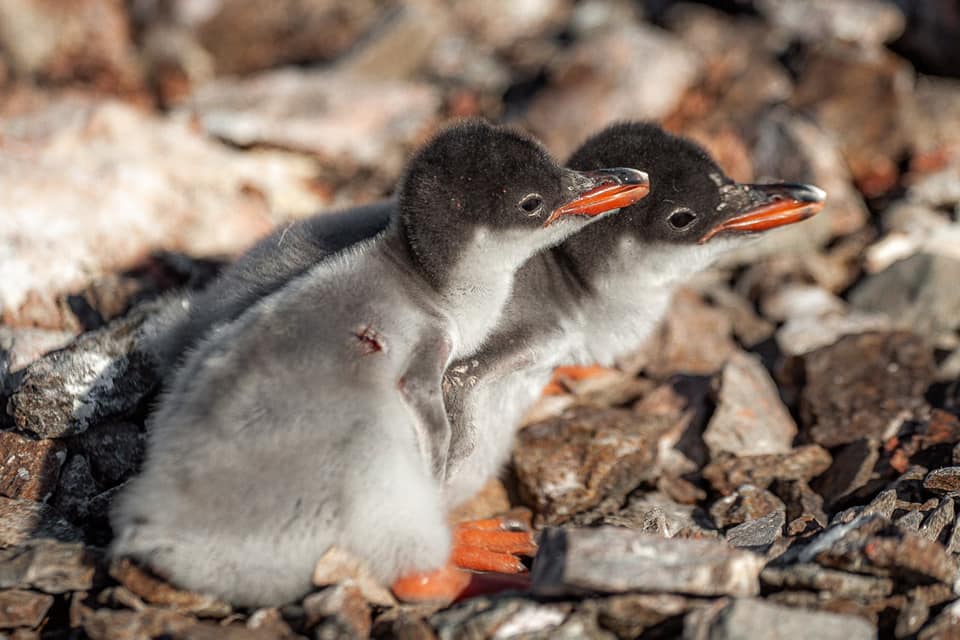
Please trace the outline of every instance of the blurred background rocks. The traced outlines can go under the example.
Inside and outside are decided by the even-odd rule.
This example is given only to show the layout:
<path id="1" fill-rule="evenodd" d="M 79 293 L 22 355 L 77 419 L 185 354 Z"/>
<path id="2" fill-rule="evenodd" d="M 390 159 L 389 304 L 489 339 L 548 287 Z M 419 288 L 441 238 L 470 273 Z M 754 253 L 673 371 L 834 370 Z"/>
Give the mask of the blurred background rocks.
<path id="1" fill-rule="evenodd" d="M 292 637 L 394 636 L 411 637 L 774 637 L 776 627 L 802 636 L 932 638 L 957 633 L 960 467 L 960 4 L 955 0 L 719 0 L 689 3 L 666 0 L 285 0 L 265 4 L 228 0 L 0 0 L 0 405 L 0 633 L 18 637 Z M 812 221 L 774 232 L 687 285 L 656 334 L 613 369 L 586 380 L 559 376 L 520 430 L 509 470 L 464 511 L 474 517 L 525 508 L 543 543 L 530 593 L 475 599 L 447 609 L 386 606 L 352 583 L 329 586 L 281 610 L 243 611 L 175 588 L 126 564 L 105 565 L 110 500 L 143 460 L 145 418 L 157 391 L 154 372 L 135 347 L 150 319 L 274 227 L 317 212 L 389 196 L 411 151 L 447 121 L 476 114 L 527 128 L 562 158 L 599 127 L 622 118 L 653 119 L 702 143 L 736 180 L 811 181 L 828 191 L 827 208 Z"/>

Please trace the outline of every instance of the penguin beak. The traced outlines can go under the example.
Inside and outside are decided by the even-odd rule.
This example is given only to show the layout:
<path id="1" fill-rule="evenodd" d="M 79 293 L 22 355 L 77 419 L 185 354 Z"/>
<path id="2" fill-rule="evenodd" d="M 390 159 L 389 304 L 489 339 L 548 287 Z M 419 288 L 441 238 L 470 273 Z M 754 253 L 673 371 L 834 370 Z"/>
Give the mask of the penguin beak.
<path id="1" fill-rule="evenodd" d="M 644 172 L 629 168 L 616 168 L 582 172 L 566 170 L 563 179 L 569 190 L 573 192 L 574 198 L 553 211 L 544 224 L 546 228 L 561 217 L 570 216 L 585 216 L 592 217 L 616 209 L 628 206 L 642 199 L 649 193 L 650 187 L 648 175 Z"/>
<path id="2" fill-rule="evenodd" d="M 718 234 L 725 232 L 738 232 L 743 233 L 760 232 L 806 220 L 816 214 L 823 208 L 827 193 L 815 186 L 806 184 L 737 184 L 728 189 L 724 196 L 727 206 L 734 214 L 711 229 L 699 240 L 700 245 L 705 243 Z"/>

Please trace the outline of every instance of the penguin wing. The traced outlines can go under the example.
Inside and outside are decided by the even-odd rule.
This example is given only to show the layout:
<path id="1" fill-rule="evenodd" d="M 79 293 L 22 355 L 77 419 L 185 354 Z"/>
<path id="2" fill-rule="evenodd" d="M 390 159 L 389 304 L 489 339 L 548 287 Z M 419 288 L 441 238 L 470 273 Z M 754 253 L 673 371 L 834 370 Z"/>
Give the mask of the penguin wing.
<path id="1" fill-rule="evenodd" d="M 447 464 L 447 456 L 451 438 L 451 426 L 446 410 L 442 389 L 443 375 L 449 362 L 453 344 L 449 336 L 441 330 L 425 332 L 412 351 L 413 355 L 404 370 L 398 382 L 398 386 L 404 399 L 415 415 L 414 427 L 420 448 L 435 478 L 443 480 Z"/>

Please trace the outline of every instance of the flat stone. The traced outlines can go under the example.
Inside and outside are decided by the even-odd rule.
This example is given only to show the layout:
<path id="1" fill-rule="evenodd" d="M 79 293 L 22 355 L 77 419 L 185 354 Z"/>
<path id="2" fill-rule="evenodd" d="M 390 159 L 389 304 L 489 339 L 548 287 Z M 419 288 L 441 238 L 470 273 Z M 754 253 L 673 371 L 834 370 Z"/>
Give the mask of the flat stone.
<path id="1" fill-rule="evenodd" d="M 938 492 L 945 493 L 960 491 L 960 466 L 951 466 L 933 470 L 926 477 L 923 482 L 923 486 L 928 489 Z"/>
<path id="2" fill-rule="evenodd" d="M 606 525 L 625 528 L 666 538 L 717 538 L 720 532 L 712 528 L 706 513 L 696 504 L 680 504 L 663 494 L 655 492 L 645 493 L 637 492 L 629 497 L 625 506 L 613 512 L 598 511 L 589 511 L 578 514 L 569 522 L 576 526 L 593 526 Z"/>
<path id="3" fill-rule="evenodd" d="M 598 620 L 603 627 L 612 630 L 621 638 L 637 638 L 644 630 L 686 613 L 698 601 L 686 597 L 670 594 L 625 594 L 611 596 L 595 601 L 598 609 Z"/>
<path id="4" fill-rule="evenodd" d="M 833 462 L 830 467 L 818 480 L 814 487 L 823 498 L 828 507 L 833 505 L 850 495 L 867 484 L 870 479 L 880 455 L 880 445 L 876 441 L 865 439 L 859 439 L 844 446 L 835 452 Z"/>
<path id="5" fill-rule="evenodd" d="M 826 640 L 869 640 L 876 637 L 876 629 L 866 621 L 855 616 L 786 607 L 750 598 L 735 598 L 712 615 L 706 617 L 689 615 L 685 621 L 684 638 L 709 638 L 713 640 L 774 640 L 778 638 L 795 638 L 808 637 Z"/>
<path id="6" fill-rule="evenodd" d="M 941 255 L 926 253 L 919 253 L 896 262 L 881 272 L 868 276 L 851 291 L 849 299 L 853 307 L 865 312 L 886 314 L 911 327 L 918 335 L 931 336 L 953 332 L 960 328 L 960 293 L 955 285 L 960 277 L 960 260 Z"/>
<path id="7" fill-rule="evenodd" d="M 0 432 L 0 495 L 12 498 L 20 498 L 43 502 L 51 496 L 56 486 L 61 466 L 66 458 L 66 452 L 63 444 L 50 440 L 36 440 L 11 432 Z"/>
<path id="8" fill-rule="evenodd" d="M 50 506 L 29 500 L 0 497 L 0 547 L 17 545 L 35 538 L 52 538 L 63 541 L 77 541 L 82 539 L 82 532 L 68 522 Z"/>
<path id="9" fill-rule="evenodd" d="M 727 542 L 735 547 L 764 552 L 777 540 L 782 537 L 785 523 L 785 510 L 776 510 L 762 517 L 747 521 L 728 530 L 725 537 Z"/>
<path id="10" fill-rule="evenodd" d="M 628 22 L 578 41 L 555 58 L 548 68 L 550 84 L 535 96 L 526 114 L 527 124 L 557 156 L 565 157 L 587 136 L 612 121 L 619 119 L 661 119 L 671 111 L 684 93 L 695 81 L 701 62 L 692 49 L 668 32 L 642 23 Z"/>
<path id="11" fill-rule="evenodd" d="M 906 332 L 868 333 L 844 337 L 831 346 L 822 348 L 803 357 L 807 383 L 801 395 L 801 415 L 805 428 L 814 442 L 826 447 L 833 447 L 853 442 L 861 438 L 886 439 L 897 422 L 925 407 L 924 394 L 932 381 L 935 369 L 931 350 L 920 337 Z"/>
<path id="12" fill-rule="evenodd" d="M 797 426 L 781 401 L 775 385 L 767 371 L 757 359 L 740 352 L 734 352 L 723 369 L 717 403 L 717 408 L 709 422 L 703 436 L 712 457 L 716 457 L 725 452 L 740 455 L 776 454 L 789 452 L 797 432 Z"/>
<path id="13" fill-rule="evenodd" d="M 735 550 L 718 541 L 702 540 L 666 539 L 623 529 L 603 527 L 588 529 L 548 529 L 544 531 L 532 575 L 534 592 L 554 595 L 593 591 L 616 593 L 632 591 L 685 593 L 695 595 L 755 595 L 759 589 L 757 577 L 764 562 L 759 556 L 748 552 Z"/>
<path id="14" fill-rule="evenodd" d="M 775 511 L 786 509 L 783 501 L 771 492 L 748 484 L 737 488 L 736 492 L 718 500 L 711 506 L 709 511 L 714 523 L 718 527 L 723 529 L 765 516 Z"/>
<path id="15" fill-rule="evenodd" d="M 893 592 L 894 584 L 890 578 L 863 575 L 830 569 L 811 563 L 801 563 L 780 567 L 767 566 L 760 575 L 763 586 L 779 589 L 800 589 L 827 592 L 837 596 L 873 599 L 886 597 Z"/>
<path id="16" fill-rule="evenodd" d="M 35 628 L 41 623 L 52 605 L 54 600 L 52 596 L 18 589 L 0 591 L 0 629 L 7 629 L 17 627 L 26 627 Z"/>
<path id="17" fill-rule="evenodd" d="M 750 484 L 760 488 L 767 488 L 775 480 L 801 480 L 808 481 L 824 472 L 830 465 L 832 460 L 830 454 L 823 448 L 817 445 L 803 445 L 783 454 L 766 454 L 740 457 L 724 456 L 703 468 L 703 476 L 720 494 L 729 495 L 743 484 Z"/>
<path id="18" fill-rule="evenodd" d="M 776 321 L 784 321 L 795 318 L 820 318 L 831 315 L 844 313 L 846 309 L 845 302 L 829 291 L 816 285 L 794 283 L 786 285 L 763 299 L 761 308 L 764 316 Z"/>
<path id="19" fill-rule="evenodd" d="M 932 541 L 938 541 L 945 528 L 953 523 L 955 519 L 955 510 L 953 498 L 946 498 L 941 500 L 940 504 L 927 517 L 924 521 L 919 530 L 920 535 L 925 538 Z"/>
<path id="20" fill-rule="evenodd" d="M 33 588 L 47 593 L 56 594 L 72 591 L 86 591 L 92 587 L 96 566 L 96 558 L 80 544 L 68 543 L 61 543 L 51 540 L 33 540 L 21 545 L 0 550 L 0 589 L 16 587 L 23 589 Z"/>
<path id="21" fill-rule="evenodd" d="M 539 603 L 521 598 L 511 597 L 492 598 L 486 597 L 471 598 L 460 604 L 432 615 L 429 620 L 430 625 L 436 630 L 436 636 L 441 640 L 452 640 L 463 637 L 483 638 L 494 637 L 499 630 L 504 628 L 503 637 L 509 637 L 524 632 L 532 634 L 537 632 L 548 633 L 555 631 L 563 622 L 571 612 L 572 606 L 568 603 Z"/>
<path id="22" fill-rule="evenodd" d="M 105 275 L 138 267 L 152 252 L 163 250 L 195 256 L 229 255 L 244 249 L 276 223 L 293 216 L 311 214 L 329 200 L 310 184 L 320 170 L 313 159 L 276 152 L 243 153 L 205 138 L 187 123 L 176 122 L 115 102 L 72 96 L 0 121 L 0 133 L 5 141 L 0 178 L 8 187 L 0 191 L 0 243 L 11 249 L 0 264 L 0 312 L 6 324 L 61 330 L 76 322 L 65 298 Z"/>
<path id="23" fill-rule="evenodd" d="M 347 176 L 361 168 L 373 169 L 391 179 L 398 176 L 408 155 L 417 143 L 437 127 L 442 98 L 437 89 L 423 82 L 373 79 L 334 70 L 311 70 L 287 68 L 244 78 L 225 78 L 206 84 L 193 95 L 182 113 L 197 118 L 207 133 L 239 145 L 259 144 L 313 154 Z"/>
<path id="24" fill-rule="evenodd" d="M 182 637 L 183 632 L 196 626 L 197 619 L 172 610 L 149 607 L 136 611 L 103 608 L 95 609 L 81 605 L 72 607 L 72 617 L 77 617 L 76 622 L 92 640 L 136 640 L 161 636 L 172 637 Z M 213 637 L 232 638 L 226 627 L 219 627 L 220 633 Z M 201 638 L 200 633 L 190 637 Z"/>
<path id="25" fill-rule="evenodd" d="M 788 319 L 775 335 L 776 342 L 781 351 L 788 356 L 801 356 L 832 345 L 845 336 L 880 331 L 889 331 L 894 329 L 894 322 L 885 315 L 852 312 L 845 315 L 829 315 L 822 317 L 799 316 Z"/>
<path id="26" fill-rule="evenodd" d="M 654 476 L 658 439 L 672 425 L 668 419 L 639 415 L 625 410 L 613 409 L 579 408 L 560 418 L 529 426 L 519 432 L 513 456 L 521 497 L 535 512 L 537 522 L 551 524 L 563 522 L 576 513 L 590 509 L 604 501 L 618 507 L 626 495 L 644 481 Z"/>
<path id="27" fill-rule="evenodd" d="M 137 566 L 128 559 L 121 559 L 110 564 L 109 574 L 131 592 L 150 604 L 160 606 L 181 612 L 205 617 L 224 618 L 232 612 L 230 605 L 207 595 L 177 589 L 164 581 Z"/>

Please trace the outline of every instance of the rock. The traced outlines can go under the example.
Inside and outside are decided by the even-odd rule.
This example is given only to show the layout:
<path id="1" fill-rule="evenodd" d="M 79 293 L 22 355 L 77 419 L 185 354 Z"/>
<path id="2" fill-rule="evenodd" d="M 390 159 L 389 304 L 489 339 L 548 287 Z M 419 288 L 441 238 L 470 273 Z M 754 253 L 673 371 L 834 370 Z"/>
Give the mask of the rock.
<path id="1" fill-rule="evenodd" d="M 68 325 L 63 298 L 106 274 L 136 267 L 151 251 L 165 250 L 205 256 L 236 253 L 270 230 L 273 222 L 314 212 L 327 201 L 311 183 L 318 171 L 315 161 L 278 152 L 243 153 L 206 139 L 187 123 L 161 119 L 121 104 L 75 98 L 56 101 L 20 116 L 0 119 L 3 154 L 0 163 L 0 181 L 10 186 L 0 190 L 0 208 L 6 213 L 0 223 L 0 245 L 10 248 L 0 266 L 0 312 L 6 325 L 63 329 Z M 110 238 L 109 251 L 104 251 L 105 238 Z M 29 244 L 17 241 L 29 236 Z"/>
<path id="2" fill-rule="evenodd" d="M 797 431 L 796 425 L 780 399 L 777 389 L 763 365 L 756 359 L 740 352 L 734 352 L 723 369 L 716 409 L 704 433 L 703 437 L 713 459 L 724 453 L 743 455 L 775 454 L 789 452 Z"/>
<path id="3" fill-rule="evenodd" d="M 152 638 L 160 636 L 182 638 L 185 631 L 194 628 L 197 624 L 197 619 L 171 610 L 147 607 L 137 611 L 117 610 L 102 608 L 94 610 L 77 602 L 75 593 L 75 601 L 71 608 L 72 625 L 82 626 L 83 630 L 91 640 L 137 640 L 143 638 Z M 221 626 L 217 635 L 208 637 L 234 638 Z M 191 634 L 191 638 L 201 638 L 200 634 Z"/>
<path id="4" fill-rule="evenodd" d="M 0 589 L 13 588 L 27 589 L 31 588 L 53 594 L 58 594 L 70 591 L 86 591 L 92 587 L 96 566 L 96 557 L 79 543 L 62 543 L 51 540 L 32 540 L 14 547 L 0 549 Z"/>
<path id="5" fill-rule="evenodd" d="M 597 601 L 598 619 L 602 627 L 613 631 L 621 638 L 636 638 L 647 629 L 686 613 L 697 602 L 689 598 L 670 594 L 626 594 L 610 596 Z"/>
<path id="6" fill-rule="evenodd" d="M 777 540 L 782 537 L 785 523 L 785 510 L 776 510 L 762 517 L 747 521 L 728 530 L 725 537 L 727 542 L 734 547 L 764 552 Z"/>
<path id="7" fill-rule="evenodd" d="M 820 477 L 815 485 L 816 490 L 823 498 L 829 508 L 867 484 L 873 474 L 874 468 L 880 456 L 880 447 L 877 442 L 867 439 L 859 439 L 840 448 L 834 455 L 833 463 L 824 475 Z"/>
<path id="8" fill-rule="evenodd" d="M 238 146 L 263 145 L 312 154 L 339 174 L 340 179 L 349 178 L 362 169 L 385 177 L 385 187 L 389 188 L 398 176 L 411 150 L 437 126 L 441 101 L 438 91 L 427 83 L 408 81 L 368 80 L 350 73 L 285 69 L 260 74 L 254 77 L 217 80 L 201 88 L 181 110 L 181 117 L 196 118 L 205 131 Z"/>
<path id="9" fill-rule="evenodd" d="M 659 458 L 664 473 L 673 476 L 698 471 L 707 459 L 707 451 L 701 436 L 713 407 L 711 379 L 705 376 L 693 376 L 677 375 L 645 394 L 633 406 L 634 411 L 640 414 L 667 418 L 673 421 L 673 427 L 661 438 Z"/>
<path id="10" fill-rule="evenodd" d="M 171 41 L 167 47 L 177 43 L 183 48 L 183 59 L 158 58 L 153 62 L 160 67 L 155 73 L 167 66 L 183 65 L 182 73 L 188 73 L 192 68 L 205 63 L 211 68 L 208 73 L 240 75 L 281 65 L 333 60 L 353 46 L 400 4 L 391 0 L 363 0 L 356 2 L 341 0 L 291 0 L 281 4 L 255 8 L 241 0 L 222 0 L 199 6 L 189 0 L 175 0 L 167 3 L 141 3 L 138 7 L 141 22 L 159 32 L 163 30 Z"/>
<path id="11" fill-rule="evenodd" d="M 954 522 L 955 516 L 954 502 L 952 498 L 947 498 L 942 500 L 935 510 L 930 513 L 924 521 L 919 530 L 920 535 L 926 539 L 933 541 L 938 541 L 942 533 L 946 527 Z"/>
<path id="12" fill-rule="evenodd" d="M 65 447 L 56 441 L 31 439 L 12 432 L 0 432 L 0 495 L 12 498 L 20 498 L 44 502 L 51 496 L 56 486 L 61 467 L 66 457 Z"/>
<path id="13" fill-rule="evenodd" d="M 935 337 L 940 334 L 952 333 L 960 327 L 960 295 L 955 284 L 960 276 L 960 260 L 922 252 L 895 263 L 882 272 L 869 276 L 856 286 L 850 294 L 850 302 L 855 308 L 872 313 L 885 313 L 910 327 L 919 335 Z"/>
<path id="14" fill-rule="evenodd" d="M 647 373 L 656 378 L 666 378 L 673 374 L 694 375 L 710 375 L 720 370 L 736 349 L 732 336 L 732 323 L 726 314 L 704 303 L 698 295 L 687 289 L 681 289 L 675 295 L 659 330 L 654 333 L 647 343 L 651 352 L 646 368 Z"/>
<path id="15" fill-rule="evenodd" d="M 502 637 L 511 637 L 521 633 L 552 632 L 567 618 L 571 611 L 571 606 L 566 603 L 550 603 L 542 604 L 518 598 L 505 597 L 494 599 L 487 597 L 481 597 L 468 600 L 460 604 L 437 613 L 430 618 L 430 623 L 437 631 L 437 636 L 442 640 L 450 640 L 461 637 L 482 638 L 491 637 L 495 632 L 502 633 Z"/>
<path id="16" fill-rule="evenodd" d="M 448 516 L 448 520 L 453 523 L 490 518 L 510 510 L 510 500 L 504 484 L 498 479 L 494 478 L 484 485 L 479 492 L 466 502 L 456 507 Z"/>
<path id="17" fill-rule="evenodd" d="M 912 165 L 916 167 L 925 157 L 935 161 L 942 154 L 960 146 L 960 105 L 957 100 L 960 95 L 960 81 L 950 78 L 920 76 L 914 88 L 913 110 L 906 115 L 906 124 L 914 154 Z"/>
<path id="18" fill-rule="evenodd" d="M 580 408 L 564 416 L 527 427 L 519 432 L 513 458 L 521 496 L 525 503 L 533 509 L 538 523 L 554 524 L 565 521 L 575 514 L 604 503 L 619 506 L 627 494 L 655 473 L 658 439 L 672 425 L 665 419 L 638 415 L 629 411 L 613 409 Z"/>
<path id="19" fill-rule="evenodd" d="M 688 615 L 684 624 L 684 638 L 719 640 L 752 639 L 761 640 L 781 638 L 813 637 L 825 640 L 869 640 L 876 637 L 875 629 L 866 621 L 856 616 L 785 607 L 750 598 L 735 598 L 711 615 Z"/>
<path id="20" fill-rule="evenodd" d="M 778 589 L 799 589 L 823 592 L 838 596 L 868 599 L 878 599 L 888 596 L 893 592 L 894 584 L 890 578 L 862 575 L 829 569 L 810 563 L 802 563 L 779 567 L 769 566 L 764 569 L 760 576 L 762 584 L 766 587 Z"/>
<path id="21" fill-rule="evenodd" d="M 814 442 L 830 448 L 862 438 L 883 439 L 891 435 L 890 430 L 897 426 L 897 421 L 914 414 L 925 406 L 924 394 L 932 381 L 935 370 L 931 350 L 920 337 L 906 332 L 870 333 L 844 337 L 833 345 L 818 350 L 805 356 L 804 365 L 807 381 L 801 397 L 801 415 L 807 432 Z"/>
<path id="22" fill-rule="evenodd" d="M 820 318 L 812 317 L 789 318 L 776 334 L 777 345 L 784 354 L 792 357 L 801 356 L 832 345 L 845 336 L 872 332 L 891 331 L 894 327 L 894 322 L 886 316 L 853 312 L 846 315 L 831 315 Z"/>
<path id="23" fill-rule="evenodd" d="M 104 487 L 113 487 L 123 482 L 140 469 L 146 446 L 146 435 L 137 425 L 127 422 L 111 422 L 91 428 L 69 442 L 70 448 L 87 457 L 96 478 Z"/>
<path id="24" fill-rule="evenodd" d="M 111 576 L 130 591 L 148 603 L 177 611 L 183 613 L 206 617 L 222 618 L 228 616 L 232 610 L 230 605 L 207 595 L 177 589 L 135 565 L 128 559 L 120 559 L 110 565 L 109 572 Z"/>
<path id="25" fill-rule="evenodd" d="M 606 525 L 625 528 L 666 538 L 714 538 L 718 536 L 718 532 L 712 528 L 706 515 L 701 508 L 695 505 L 679 504 L 659 493 L 636 493 L 629 497 L 626 506 L 612 513 L 600 513 L 590 511 L 578 514 L 570 521 L 577 526 L 591 526 Z"/>
<path id="26" fill-rule="evenodd" d="M 303 607 L 307 618 L 306 625 L 309 629 L 322 621 L 325 627 L 339 629 L 346 637 L 369 637 L 371 628 L 370 609 L 360 589 L 354 584 L 342 583 L 309 595 L 303 601 Z M 322 635 L 315 632 L 315 637 Z"/>
<path id="27" fill-rule="evenodd" d="M 477 0 L 469 0 L 452 5 L 453 11 L 470 36 L 487 47 L 491 47 L 497 50 L 508 50 L 515 47 L 524 40 L 544 39 L 557 34 L 565 27 L 573 8 L 572 3 L 568 0 L 536 0 L 522 5 L 506 0 L 496 0 L 490 3 Z"/>
<path id="28" fill-rule="evenodd" d="M 0 342 L 7 341 L 13 342 L 8 348 L 9 354 L 9 372 L 17 372 L 46 353 L 64 347 L 76 336 L 76 332 L 72 331 L 53 330 L 24 327 L 0 327 Z"/>
<path id="29" fill-rule="evenodd" d="M 783 501 L 771 492 L 747 484 L 737 488 L 735 492 L 716 501 L 710 508 L 710 515 L 717 527 L 724 529 L 763 517 L 775 511 L 786 509 Z"/>
<path id="30" fill-rule="evenodd" d="M 828 518 L 823 509 L 823 499 L 818 493 L 814 492 L 807 482 L 803 480 L 776 480 L 771 487 L 772 492 L 783 501 L 786 509 L 786 520 L 789 525 L 800 518 L 804 522 L 814 522 L 821 528 L 827 526 Z"/>
<path id="31" fill-rule="evenodd" d="M 29 500 L 0 497 L 0 547 L 21 544 L 33 538 L 52 538 L 63 541 L 77 541 L 82 539 L 82 532 L 65 520 L 51 506 Z"/>
<path id="32" fill-rule="evenodd" d="M 764 315 L 772 320 L 781 321 L 798 318 L 818 318 L 838 314 L 843 314 L 846 309 L 845 303 L 835 295 L 819 286 L 806 284 L 788 284 L 762 300 L 762 310 Z"/>
<path id="33" fill-rule="evenodd" d="M 925 627 L 920 632 L 917 636 L 918 640 L 933 640 L 941 638 L 955 637 L 957 627 L 960 622 L 960 599 L 946 607 Z"/>
<path id="34" fill-rule="evenodd" d="M 951 466 L 933 470 L 926 477 L 923 482 L 923 487 L 939 493 L 948 493 L 960 491 L 960 466 Z"/>
<path id="35" fill-rule="evenodd" d="M 90 465 L 86 458 L 81 455 L 74 455 L 65 464 L 60 476 L 60 482 L 51 505 L 73 523 L 85 521 L 90 514 L 90 501 L 102 492 L 93 477 Z"/>
<path id="36" fill-rule="evenodd" d="M 906 148 L 905 130 L 901 125 L 901 113 L 912 101 L 913 70 L 900 59 L 880 48 L 867 50 L 835 44 L 829 44 L 812 51 L 804 63 L 796 89 L 790 102 L 793 107 L 810 112 L 819 124 L 835 134 L 852 173 L 862 192 L 874 196 L 890 189 L 898 178 L 897 160 Z M 861 88 L 855 92 L 842 90 L 854 86 Z"/>
<path id="37" fill-rule="evenodd" d="M 134 92 L 141 89 L 142 76 L 135 53 L 131 30 L 124 4 L 116 0 L 82 0 L 62 6 L 41 1 L 5 3 L 0 8 L 0 49 L 4 50 L 12 71 L 22 77 L 45 83 L 78 83 L 89 84 L 101 91 L 120 93 Z"/>
<path id="38" fill-rule="evenodd" d="M 55 600 L 52 596 L 18 589 L 13 589 L 0 592 L 0 629 L 8 629 L 18 627 L 36 628 L 40 625 Z"/>
<path id="39" fill-rule="evenodd" d="M 875 513 L 861 516 L 848 524 L 833 525 L 815 538 L 799 555 L 800 562 L 814 561 L 826 567 L 886 577 L 892 577 L 909 584 L 924 584 L 939 582 L 952 585 L 957 573 L 956 563 L 940 544 L 925 539 L 919 535 L 895 526 L 886 518 Z"/>
<path id="40" fill-rule="evenodd" d="M 775 331 L 775 325 L 757 314 L 752 303 L 742 295 L 726 287 L 717 286 L 709 290 L 709 296 L 711 301 L 725 311 L 732 321 L 734 333 L 740 343 L 747 346 L 758 345 L 771 337 Z"/>
<path id="41" fill-rule="evenodd" d="M 596 33 L 565 50 L 553 60 L 548 69 L 549 85 L 535 95 L 526 114 L 526 121 L 531 129 L 557 156 L 566 157 L 588 135 L 614 120 L 631 119 L 660 119 L 672 110 L 685 90 L 696 80 L 700 65 L 699 57 L 682 42 L 667 32 L 641 23 L 624 23 L 609 31 Z"/>
<path id="42" fill-rule="evenodd" d="M 19 428 L 44 437 L 58 438 L 79 434 L 107 418 L 131 413 L 147 395 L 153 391 L 157 383 L 154 364 L 146 352 L 138 349 L 141 333 L 156 305 L 146 304 L 100 330 L 84 334 L 64 349 L 51 353 L 28 366 L 23 372 L 21 381 L 10 397 L 8 408 Z M 111 457 L 109 453 L 97 451 L 98 456 Z"/>
<path id="43" fill-rule="evenodd" d="M 721 494 L 728 495 L 741 485 L 752 484 L 759 488 L 767 488 L 775 480 L 802 480 L 807 481 L 819 475 L 828 468 L 831 462 L 830 454 L 820 446 L 814 445 L 800 446 L 786 454 L 766 454 L 740 457 L 724 456 L 706 466 L 703 471 L 703 477 Z"/>
<path id="44" fill-rule="evenodd" d="M 866 48 L 876 48 L 894 39 L 902 33 L 905 26 L 905 17 L 893 4 L 877 0 L 817 0 L 805 3 L 792 3 L 787 0 L 760 0 L 757 4 L 760 11 L 774 26 L 787 32 L 795 39 L 811 42 L 835 39 L 857 44 Z"/>
<path id="45" fill-rule="evenodd" d="M 533 567 L 533 588 L 536 593 L 556 595 L 587 590 L 614 593 L 631 591 L 654 592 L 662 591 L 698 595 L 749 595 L 758 593 L 757 577 L 763 564 L 762 558 L 748 552 L 733 550 L 720 542 L 704 540 L 665 539 L 622 529 L 603 527 L 588 529 L 547 529 L 543 533 L 538 554 Z"/>
<path id="46" fill-rule="evenodd" d="M 363 562 L 351 554 L 336 547 L 332 547 L 319 560 L 314 570 L 312 581 L 315 586 L 326 587 L 342 583 L 355 584 L 366 600 L 371 603 L 383 606 L 395 606 L 396 601 L 391 592 L 382 585 L 373 576 Z"/>

